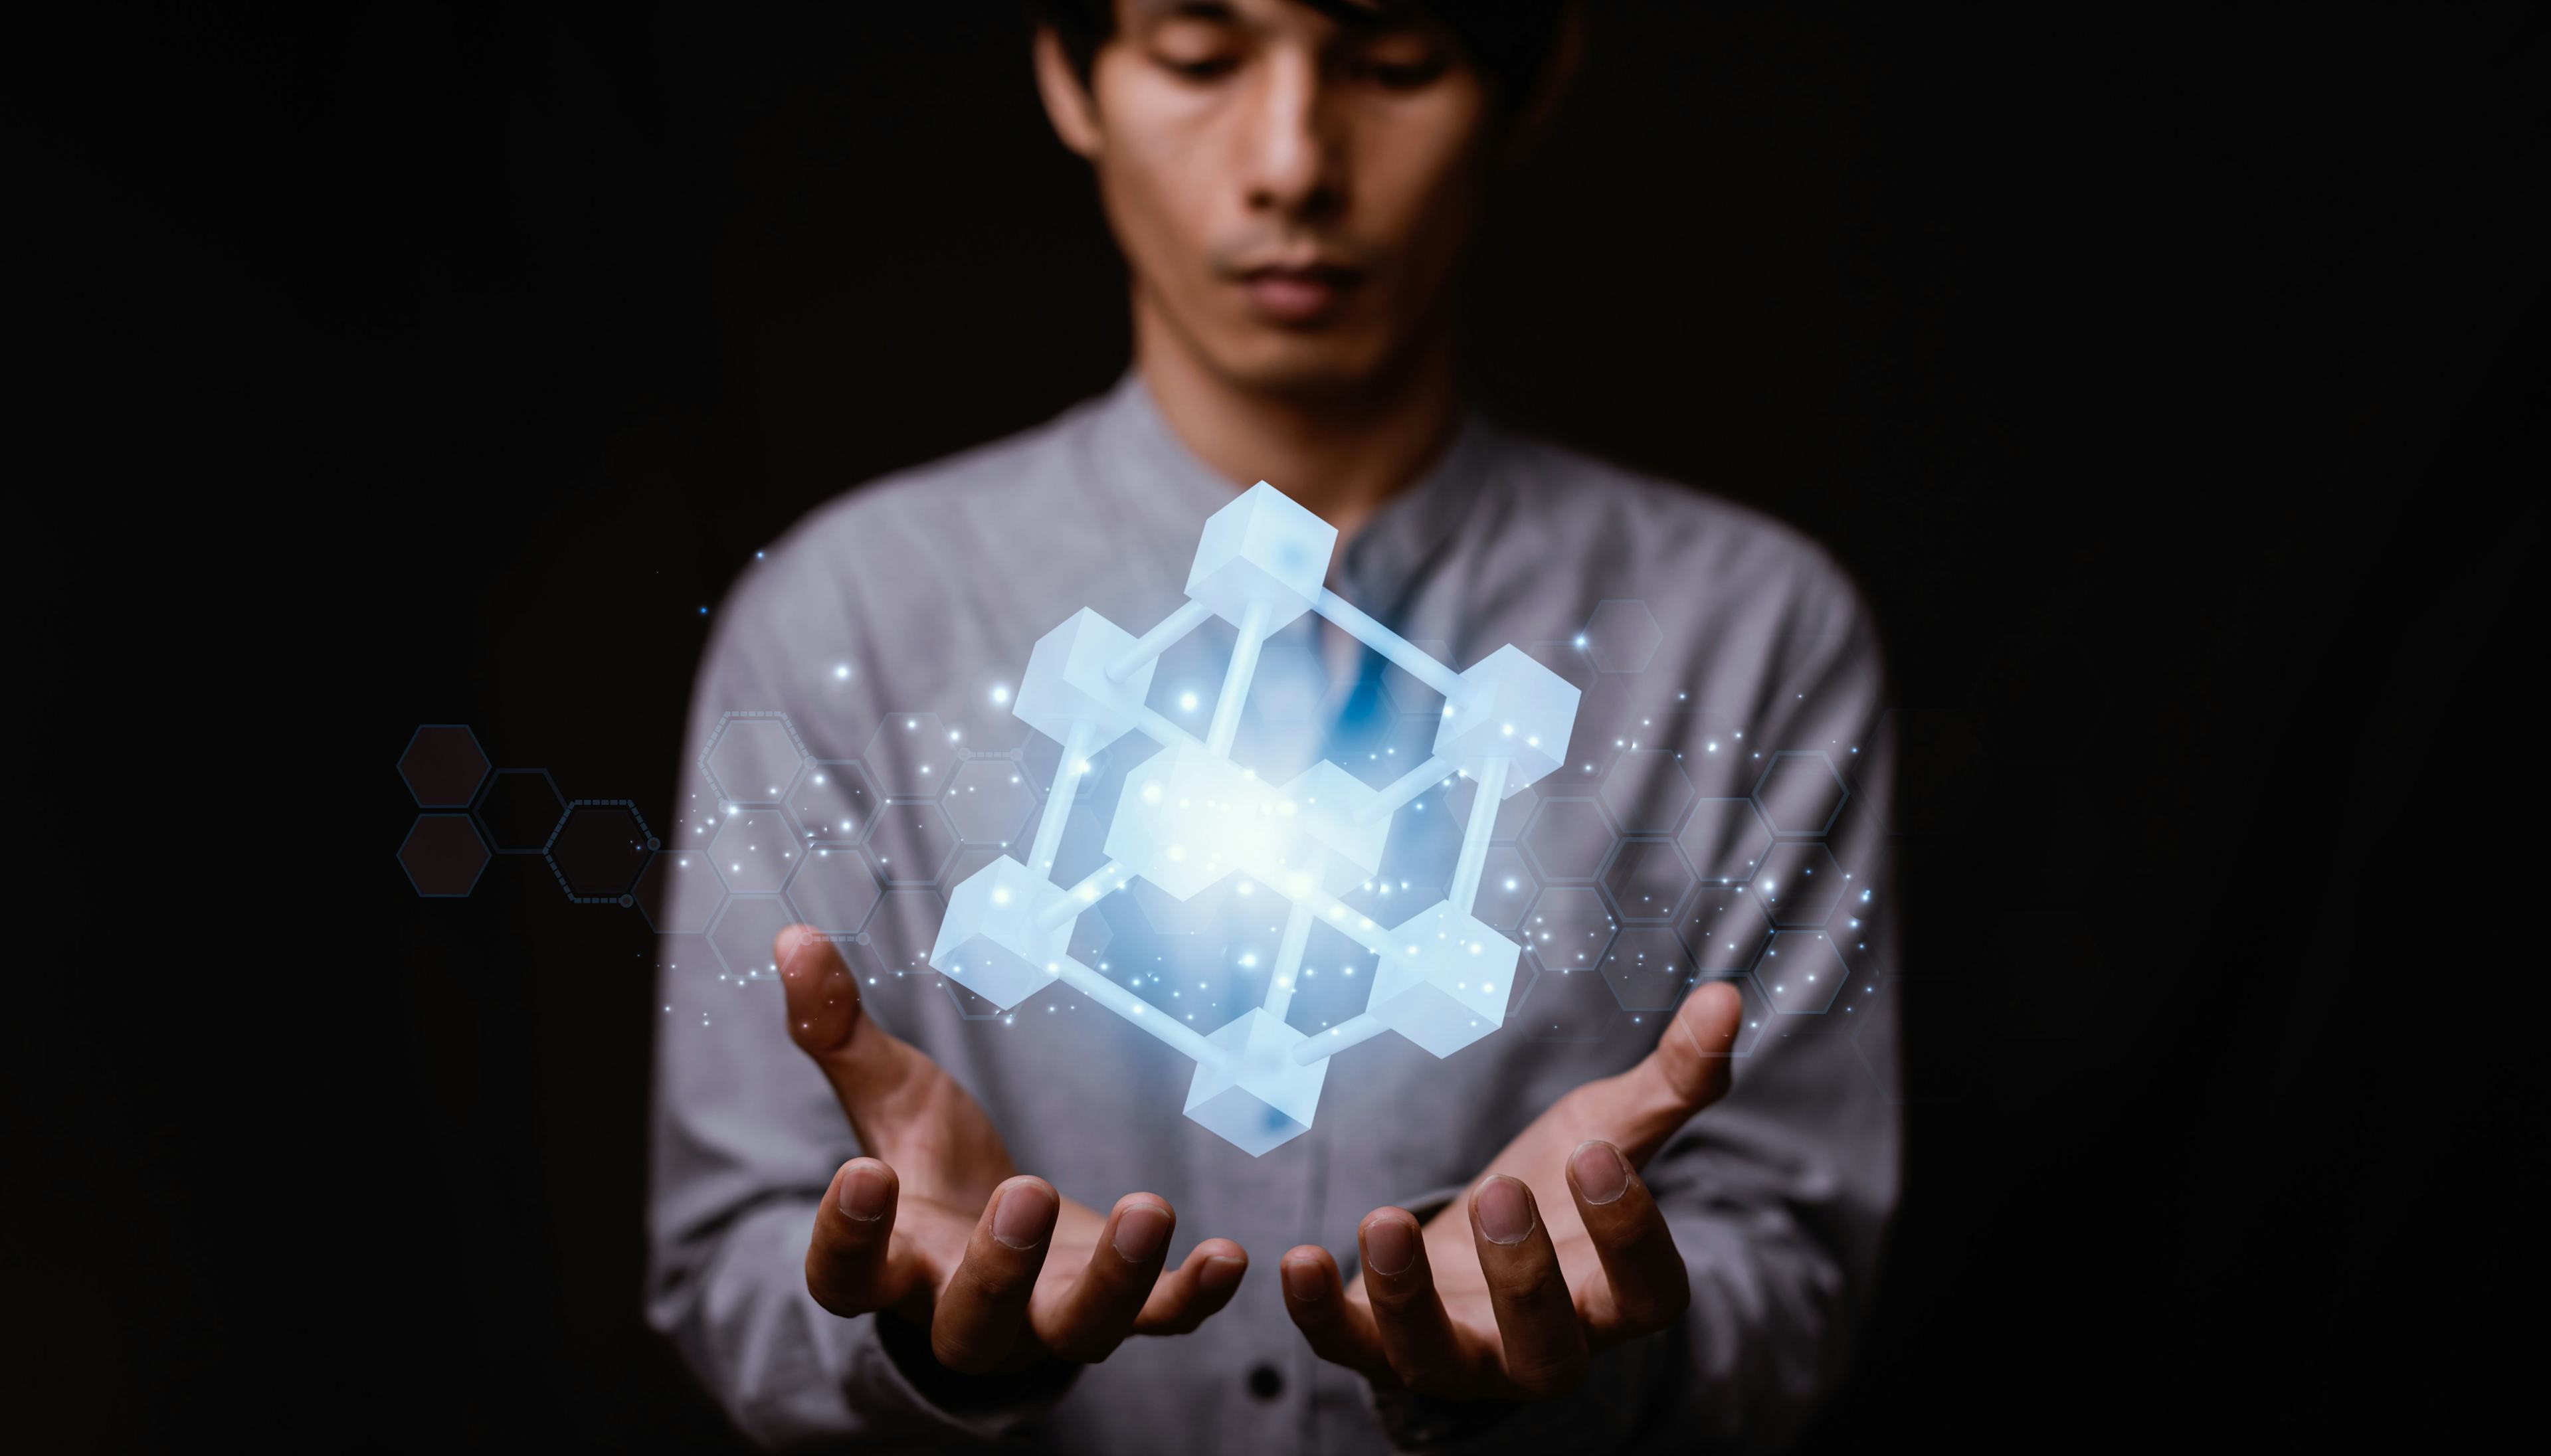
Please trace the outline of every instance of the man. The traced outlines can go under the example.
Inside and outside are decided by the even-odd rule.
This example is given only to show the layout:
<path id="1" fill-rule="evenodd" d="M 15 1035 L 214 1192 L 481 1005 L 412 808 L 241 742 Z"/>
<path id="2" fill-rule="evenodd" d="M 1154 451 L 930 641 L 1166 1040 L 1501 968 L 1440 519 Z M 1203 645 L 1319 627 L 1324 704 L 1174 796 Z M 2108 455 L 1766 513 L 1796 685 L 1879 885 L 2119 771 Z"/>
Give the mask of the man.
<path id="1" fill-rule="evenodd" d="M 919 1450 L 1019 1435 L 1085 1450 L 1610 1449 L 1780 1444 L 1837 1378 L 1870 1296 L 1898 1175 L 1887 933 L 1862 921 L 1866 866 L 1842 830 L 1879 823 L 1888 793 L 1875 634 L 1853 587 L 1814 545 L 1745 510 L 1498 428 L 1465 404 L 1456 363 L 1462 263 L 1498 164 L 1536 127 L 1577 53 L 1574 10 L 1286 0 L 1048 2 L 1034 37 L 1035 73 L 1058 136 L 1090 163 L 1130 272 L 1136 358 L 1114 388 L 1044 425 L 859 490 L 802 521 L 731 594 L 702 667 L 663 910 L 666 939 L 652 1205 L 651 1312 L 748 1434 L 772 1444 L 842 1436 Z M 1189 1066 L 1059 987 L 994 1017 L 924 965 L 945 888 L 1000 848 L 1058 756 L 1042 738 L 999 760 L 1021 730 L 996 706 L 1034 640 L 1083 606 L 1139 633 L 1173 610 L 1203 518 L 1263 477 L 1339 528 L 1330 585 L 1458 669 L 1513 641 L 1585 686 L 1569 763 L 1501 809 L 1430 793 L 1392 827 L 1394 852 L 1452 816 L 1538 814 L 1496 878 L 1517 896 L 1503 927 L 1532 947 L 1504 1028 L 1444 1061 L 1388 1036 L 1338 1059 L 1309 1131 L 1255 1160 L 1179 1115 Z M 1309 615 L 1269 641 L 1318 710 L 1256 713 L 1233 756 L 1274 778 L 1325 755 L 1382 781 L 1422 758 L 1429 711 L 1346 636 Z M 1205 910 L 1115 895 L 1098 964 L 1163 1009 L 1211 1030 L 1254 991 L 1224 943 L 1264 928 L 1245 884 Z M 1098 818 L 1137 749 L 1105 754 L 1061 858 L 1093 865 Z M 1431 900 L 1405 855 L 1361 903 Z M 1357 966 L 1334 946 L 1313 955 L 1350 1010 Z M 1203 673 L 1164 661 L 1157 704 Z M 1307 975 L 1294 1025 L 1328 1024 Z"/>

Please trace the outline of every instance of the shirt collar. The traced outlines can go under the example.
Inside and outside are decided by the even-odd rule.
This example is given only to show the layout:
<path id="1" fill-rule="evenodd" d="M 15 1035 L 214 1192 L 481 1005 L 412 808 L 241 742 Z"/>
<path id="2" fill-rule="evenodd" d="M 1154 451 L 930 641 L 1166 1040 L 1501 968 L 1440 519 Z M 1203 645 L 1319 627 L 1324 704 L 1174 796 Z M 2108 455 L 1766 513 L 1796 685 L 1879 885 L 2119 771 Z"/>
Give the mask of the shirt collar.
<path id="1" fill-rule="evenodd" d="M 1386 500 L 1340 552 L 1331 572 L 1332 583 L 1366 610 L 1382 616 L 1397 608 L 1463 514 L 1481 506 L 1498 429 L 1472 404 L 1465 403 L 1449 442 L 1416 479 Z M 1137 364 L 1130 364 L 1100 400 L 1101 468 L 1110 474 L 1105 486 L 1121 494 L 1152 545 L 1172 562 L 1190 558 L 1203 519 L 1232 500 L 1248 482 L 1229 481 L 1192 452 L 1163 415 Z M 1104 463 L 1122 461 L 1122 473 Z"/>

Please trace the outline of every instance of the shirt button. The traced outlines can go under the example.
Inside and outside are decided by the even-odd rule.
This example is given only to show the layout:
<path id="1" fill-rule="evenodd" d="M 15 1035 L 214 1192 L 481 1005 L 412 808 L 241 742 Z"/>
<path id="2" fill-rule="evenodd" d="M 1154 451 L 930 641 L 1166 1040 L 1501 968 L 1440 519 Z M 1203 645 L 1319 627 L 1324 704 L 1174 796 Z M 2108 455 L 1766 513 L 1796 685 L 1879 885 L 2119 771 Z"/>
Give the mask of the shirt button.
<path id="1" fill-rule="evenodd" d="M 1283 1381 L 1279 1372 L 1272 1365 L 1261 1363 L 1253 1368 L 1248 1374 L 1248 1387 L 1252 1395 L 1262 1401 L 1273 1401 L 1280 1395 L 1283 1388 Z"/>

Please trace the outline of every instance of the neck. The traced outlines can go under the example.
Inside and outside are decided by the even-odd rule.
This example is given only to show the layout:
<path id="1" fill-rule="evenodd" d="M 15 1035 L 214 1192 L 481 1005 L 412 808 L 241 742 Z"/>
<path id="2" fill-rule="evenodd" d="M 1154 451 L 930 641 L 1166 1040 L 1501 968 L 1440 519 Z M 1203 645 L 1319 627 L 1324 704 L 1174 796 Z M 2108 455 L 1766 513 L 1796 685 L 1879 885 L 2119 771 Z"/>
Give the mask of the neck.
<path id="1" fill-rule="evenodd" d="M 1353 536 L 1388 498 L 1417 479 L 1445 448 L 1461 407 L 1449 332 L 1436 329 L 1410 350 L 1403 365 L 1350 391 L 1312 397 L 1251 388 L 1212 367 L 1139 294 L 1134 305 L 1135 360 L 1166 421 L 1185 445 L 1237 490 L 1264 478 L 1336 527 L 1342 540 Z"/>

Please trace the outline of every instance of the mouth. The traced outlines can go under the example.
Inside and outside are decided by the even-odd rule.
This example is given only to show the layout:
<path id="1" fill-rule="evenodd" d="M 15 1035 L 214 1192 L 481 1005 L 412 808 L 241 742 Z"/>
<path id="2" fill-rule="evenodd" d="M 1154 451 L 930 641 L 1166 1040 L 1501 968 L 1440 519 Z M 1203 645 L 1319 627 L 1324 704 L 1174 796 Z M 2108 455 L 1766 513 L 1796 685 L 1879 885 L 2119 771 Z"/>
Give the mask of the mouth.
<path id="1" fill-rule="evenodd" d="M 1299 327 L 1324 321 L 1341 308 L 1347 296 L 1365 277 L 1361 270 L 1339 264 L 1313 261 L 1302 263 L 1266 264 L 1244 270 L 1236 276 L 1253 312 L 1264 322 L 1288 327 Z"/>

